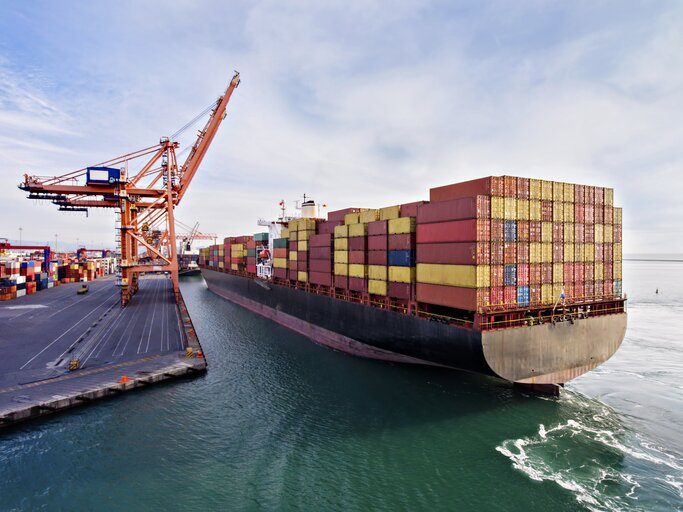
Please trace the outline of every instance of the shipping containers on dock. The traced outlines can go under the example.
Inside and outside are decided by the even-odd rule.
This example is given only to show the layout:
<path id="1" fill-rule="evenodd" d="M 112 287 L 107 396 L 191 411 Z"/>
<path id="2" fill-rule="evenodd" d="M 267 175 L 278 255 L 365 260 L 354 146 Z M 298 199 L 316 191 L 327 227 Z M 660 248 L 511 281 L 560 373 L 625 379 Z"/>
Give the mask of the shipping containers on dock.
<path id="1" fill-rule="evenodd" d="M 430 200 L 376 209 L 350 208 L 329 213 L 328 220 L 304 218 L 284 222 L 280 237 L 274 239 L 270 261 L 256 259 L 256 246 L 264 241 L 253 236 L 226 238 L 223 244 L 200 251 L 199 266 L 215 270 L 252 275 L 257 273 L 257 263 L 272 266 L 272 279 L 281 284 L 375 306 L 448 319 L 461 319 L 474 325 L 476 314 L 484 317 L 504 312 L 540 310 L 573 304 L 588 304 L 622 298 L 622 210 L 614 206 L 613 189 L 509 176 L 493 176 L 430 189 Z"/>

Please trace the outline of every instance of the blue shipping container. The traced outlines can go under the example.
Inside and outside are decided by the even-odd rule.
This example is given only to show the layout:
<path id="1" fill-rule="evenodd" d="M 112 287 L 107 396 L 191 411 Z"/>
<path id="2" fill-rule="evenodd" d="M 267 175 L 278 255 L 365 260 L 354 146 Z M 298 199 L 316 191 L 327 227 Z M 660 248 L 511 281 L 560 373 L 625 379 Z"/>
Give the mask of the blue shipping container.
<path id="1" fill-rule="evenodd" d="M 509 264 L 504 266 L 504 286 L 516 286 L 517 282 L 517 266 L 513 264 Z"/>
<path id="2" fill-rule="evenodd" d="M 391 250 L 388 254 L 388 264 L 391 266 L 399 266 L 410 267 L 415 266 L 415 255 L 414 251 L 406 250 Z"/>
<path id="3" fill-rule="evenodd" d="M 528 306 L 530 302 L 530 286 L 521 286 L 517 288 L 517 300 L 518 306 Z"/>
<path id="4" fill-rule="evenodd" d="M 616 295 L 621 295 L 622 293 L 622 280 L 614 280 L 613 285 L 613 293 Z"/>
<path id="5" fill-rule="evenodd" d="M 512 242 L 517 241 L 517 221 L 511 220 L 506 220 L 504 224 L 504 240 L 508 242 Z"/>

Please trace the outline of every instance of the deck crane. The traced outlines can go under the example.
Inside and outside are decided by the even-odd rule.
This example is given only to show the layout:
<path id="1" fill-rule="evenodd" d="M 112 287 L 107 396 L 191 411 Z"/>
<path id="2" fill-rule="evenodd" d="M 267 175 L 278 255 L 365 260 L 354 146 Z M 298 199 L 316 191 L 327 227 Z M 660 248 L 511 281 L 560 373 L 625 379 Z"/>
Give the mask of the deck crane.
<path id="1" fill-rule="evenodd" d="M 168 137 L 162 137 L 159 143 L 97 164 L 58 176 L 48 177 L 25 174 L 19 188 L 30 193 L 28 198 L 48 200 L 57 205 L 60 211 L 85 211 L 89 208 L 115 208 L 120 212 L 121 286 L 121 302 L 124 307 L 137 291 L 140 272 L 166 271 L 170 273 L 176 299 L 179 295 L 174 209 L 183 198 L 226 114 L 226 109 L 233 92 L 240 82 L 240 75 L 236 71 L 224 94 L 202 114 L 209 114 L 208 121 L 197 137 L 184 163 L 179 165 L 176 152 L 180 144 Z M 149 243 L 151 226 L 161 226 L 161 234 Z M 139 261 L 140 250 L 145 250 L 150 257 L 151 263 L 144 264 Z M 131 166 L 142 163 L 136 172 L 131 170 Z"/>

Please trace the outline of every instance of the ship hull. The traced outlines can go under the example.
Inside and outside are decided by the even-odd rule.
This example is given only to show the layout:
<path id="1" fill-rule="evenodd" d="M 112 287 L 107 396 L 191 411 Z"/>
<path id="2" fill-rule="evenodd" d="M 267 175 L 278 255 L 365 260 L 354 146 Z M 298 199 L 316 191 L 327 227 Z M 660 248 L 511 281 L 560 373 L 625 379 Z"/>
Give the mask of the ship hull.
<path id="1" fill-rule="evenodd" d="M 289 328 L 323 345 L 358 356 L 397 362 L 442 366 L 500 378 L 520 384 L 538 386 L 562 384 L 604 362 L 617 350 L 625 333 L 626 317 L 624 313 L 560 323 L 481 332 L 475 329 L 450 325 L 371 306 L 346 301 L 245 277 L 201 268 L 209 290 L 216 294 Z"/>

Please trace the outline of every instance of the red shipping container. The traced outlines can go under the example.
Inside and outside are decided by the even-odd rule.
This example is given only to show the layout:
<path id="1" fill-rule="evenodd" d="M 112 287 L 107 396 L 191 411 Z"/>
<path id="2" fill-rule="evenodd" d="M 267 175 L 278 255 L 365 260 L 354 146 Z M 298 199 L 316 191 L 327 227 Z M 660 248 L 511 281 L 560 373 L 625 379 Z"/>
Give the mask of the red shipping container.
<path id="1" fill-rule="evenodd" d="M 348 280 L 348 286 L 349 290 L 361 292 L 367 292 L 367 280 L 363 278 L 349 277 Z"/>
<path id="2" fill-rule="evenodd" d="M 504 284 L 504 266 L 500 265 L 492 265 L 490 269 L 490 277 L 491 287 L 502 287 Z"/>
<path id="3" fill-rule="evenodd" d="M 416 294 L 418 302 L 443 306 L 470 311 L 475 311 L 483 307 L 490 303 L 490 295 L 487 289 L 464 288 L 430 284 L 418 283 L 416 286 Z"/>
<path id="4" fill-rule="evenodd" d="M 602 187 L 595 187 L 594 200 L 594 204 L 598 206 L 603 206 L 604 204 L 604 188 Z M 596 208 L 596 212 L 598 209 L 600 208 Z"/>
<path id="5" fill-rule="evenodd" d="M 333 234 L 335 227 L 343 224 L 343 219 L 338 221 L 322 221 L 317 224 L 317 229 L 319 234 Z"/>
<path id="6" fill-rule="evenodd" d="M 584 203 L 585 201 L 585 187 L 582 185 L 575 185 L 575 202 L 578 203 Z"/>
<path id="7" fill-rule="evenodd" d="M 578 222 L 574 224 L 574 239 L 575 243 L 585 243 L 585 225 L 582 223 L 578 223 Z"/>
<path id="8" fill-rule="evenodd" d="M 526 242 L 530 241 L 530 221 L 520 220 L 517 223 L 517 240 L 520 242 Z"/>
<path id="9" fill-rule="evenodd" d="M 529 263 L 530 255 L 530 246 L 529 242 L 517 242 L 517 263 Z"/>
<path id="10" fill-rule="evenodd" d="M 604 244 L 600 243 L 596 243 L 595 246 L 595 261 L 596 261 L 600 262 L 604 260 Z"/>
<path id="11" fill-rule="evenodd" d="M 595 230 L 593 229 L 595 228 L 594 224 L 584 224 L 584 243 L 594 243 L 595 239 L 594 234 Z"/>
<path id="12" fill-rule="evenodd" d="M 542 238 L 542 225 L 541 221 L 529 221 L 529 238 L 530 242 L 541 242 Z"/>
<path id="13" fill-rule="evenodd" d="M 388 221 L 384 220 L 380 220 L 378 221 L 368 222 L 367 234 L 370 236 L 379 235 L 387 235 L 388 231 Z"/>
<path id="14" fill-rule="evenodd" d="M 348 251 L 366 251 L 367 245 L 366 236 L 361 236 L 359 237 L 352 237 L 348 238 Z"/>
<path id="15" fill-rule="evenodd" d="M 288 260 L 288 269 L 291 271 L 289 272 L 294 271 L 294 272 L 298 271 L 298 263 L 299 262 L 290 260 L 289 262 Z"/>
<path id="16" fill-rule="evenodd" d="M 541 200 L 541 220 L 549 222 L 553 220 L 553 214 L 552 201 L 548 200 Z"/>
<path id="17" fill-rule="evenodd" d="M 490 288 L 490 295 L 489 299 L 491 305 L 502 305 L 504 301 L 504 290 L 503 286 L 498 286 Z"/>
<path id="18" fill-rule="evenodd" d="M 256 265 L 254 264 L 247 264 L 246 268 L 247 272 L 252 274 L 256 274 Z"/>
<path id="19" fill-rule="evenodd" d="M 407 283 L 388 282 L 387 293 L 389 297 L 406 301 L 411 300 L 411 285 Z"/>
<path id="20" fill-rule="evenodd" d="M 341 276 L 335 275 L 334 278 L 334 286 L 335 288 L 348 289 L 348 277 L 346 276 Z"/>
<path id="21" fill-rule="evenodd" d="M 368 263 L 370 265 L 380 265 L 387 266 L 388 262 L 388 251 L 370 251 L 367 253 Z"/>
<path id="22" fill-rule="evenodd" d="M 521 199 L 530 199 L 530 181 L 528 178 L 524 178 L 518 177 L 517 180 L 517 197 Z"/>
<path id="23" fill-rule="evenodd" d="M 333 279 L 331 273 L 319 272 L 314 271 L 310 271 L 308 277 L 310 283 L 315 284 L 331 287 Z"/>
<path id="24" fill-rule="evenodd" d="M 574 264 L 574 282 L 576 283 L 585 281 L 585 264 L 581 262 L 577 262 L 575 263 Z"/>
<path id="25" fill-rule="evenodd" d="M 490 218 L 490 197 L 486 196 L 475 196 L 473 197 L 467 197 L 446 201 L 424 204 L 418 208 L 417 217 L 417 223 L 429 223 L 480 218 Z"/>
<path id="26" fill-rule="evenodd" d="M 604 209 L 602 205 L 598 206 L 595 206 L 594 211 L 594 223 L 597 224 L 603 224 L 604 222 Z"/>
<path id="27" fill-rule="evenodd" d="M 587 204 L 594 204 L 594 197 L 595 192 L 594 187 L 586 185 L 584 187 L 584 203 Z"/>
<path id="28" fill-rule="evenodd" d="M 490 254 L 491 264 L 496 265 L 500 265 L 504 264 L 504 252 L 505 242 L 491 242 L 490 247 Z"/>
<path id="29" fill-rule="evenodd" d="M 288 246 L 289 251 L 298 251 L 298 242 L 296 241 L 289 241 Z"/>
<path id="30" fill-rule="evenodd" d="M 574 284 L 574 297 L 578 299 L 582 299 L 586 297 L 585 290 L 585 283 L 582 281 L 575 281 Z"/>
<path id="31" fill-rule="evenodd" d="M 563 262 L 564 260 L 564 244 L 560 242 L 554 242 L 553 245 L 553 261 L 559 263 Z"/>
<path id="32" fill-rule="evenodd" d="M 361 208 L 347 208 L 345 209 L 329 212 L 328 213 L 328 221 L 335 222 L 339 221 L 343 222 L 346 214 L 353 213 L 361 212 Z"/>
<path id="33" fill-rule="evenodd" d="M 332 259 L 332 251 L 331 247 L 313 247 L 309 252 L 311 259 Z"/>
<path id="34" fill-rule="evenodd" d="M 575 268 L 573 263 L 564 263 L 563 268 L 564 266 L 564 277 L 563 281 L 565 284 L 574 282 L 574 272 Z"/>
<path id="35" fill-rule="evenodd" d="M 604 265 L 603 274 L 604 272 L 604 278 L 606 281 L 609 280 L 611 281 L 613 278 L 613 263 L 609 262 L 608 264 L 607 261 Z"/>
<path id="36" fill-rule="evenodd" d="M 609 280 L 605 279 L 603 282 L 603 295 L 607 297 L 613 296 L 613 282 L 610 278 Z"/>
<path id="37" fill-rule="evenodd" d="M 594 279 L 594 264 L 592 263 L 585 263 L 584 265 L 585 279 L 586 282 L 592 282 Z"/>
<path id="38" fill-rule="evenodd" d="M 306 251 L 298 251 L 297 254 L 297 261 L 302 262 L 303 262 L 307 261 L 308 257 L 308 252 Z M 298 269 L 301 270 L 303 269 Z"/>
<path id="39" fill-rule="evenodd" d="M 594 205 L 590 204 L 586 204 L 585 206 L 584 215 L 584 221 L 587 225 L 595 223 L 594 222 L 594 218 L 595 220 L 594 213 L 595 209 Z"/>
<path id="40" fill-rule="evenodd" d="M 516 273 L 517 280 L 517 286 L 528 286 L 530 283 L 530 268 L 528 264 L 517 264 L 517 275 Z"/>
<path id="41" fill-rule="evenodd" d="M 554 222 L 553 225 L 553 241 L 556 242 L 563 242 L 564 240 L 564 224 L 561 222 Z"/>
<path id="42" fill-rule="evenodd" d="M 400 205 L 400 213 L 401 217 L 416 217 L 419 208 L 423 205 L 428 203 L 428 201 L 417 201 Z"/>
<path id="43" fill-rule="evenodd" d="M 273 268 L 273 276 L 277 278 L 283 279 L 287 279 L 287 269 L 281 268 Z"/>
<path id="44" fill-rule="evenodd" d="M 468 241 L 488 241 L 490 237 L 489 224 L 488 220 L 474 220 L 448 221 L 450 222 L 417 225 L 417 243 L 465 242 Z"/>
<path id="45" fill-rule="evenodd" d="M 503 176 L 504 184 L 504 197 L 517 197 L 518 180 L 517 177 L 511 176 Z"/>
<path id="46" fill-rule="evenodd" d="M 536 285 L 540 285 L 542 276 L 541 271 L 541 264 L 537 263 L 529 264 L 530 280 L 529 278 L 530 284 Z"/>
<path id="47" fill-rule="evenodd" d="M 515 305 L 517 302 L 517 286 L 505 286 L 504 289 L 504 305 Z"/>
<path id="48" fill-rule="evenodd" d="M 309 243 L 308 244 L 309 248 L 318 247 L 330 247 L 332 244 L 332 237 L 329 233 L 327 234 L 319 234 L 311 235 L 309 239 Z"/>
<path id="49" fill-rule="evenodd" d="M 332 271 L 332 263 L 330 259 L 320 260 L 312 259 L 309 263 L 309 268 L 310 272 L 321 273 L 326 273 L 330 274 Z M 318 284 L 324 284 L 323 282 Z"/>
<path id="50" fill-rule="evenodd" d="M 541 302 L 541 285 L 539 284 L 532 284 L 534 285 L 530 285 L 530 303 L 533 304 L 537 304 Z"/>
<path id="51" fill-rule="evenodd" d="M 297 264 L 297 271 L 305 272 L 308 271 L 308 265 L 307 261 L 298 261 Z"/>
<path id="52" fill-rule="evenodd" d="M 541 263 L 541 284 L 551 284 L 553 281 L 553 265 L 550 263 Z"/>
<path id="53" fill-rule="evenodd" d="M 406 234 L 393 234 L 388 236 L 388 246 L 389 250 L 415 250 L 415 235 L 412 233 L 408 233 Z"/>
<path id="54" fill-rule="evenodd" d="M 486 177 L 468 181 L 434 188 L 430 189 L 430 201 L 443 201 L 465 197 L 480 195 L 492 196 L 490 195 L 500 196 L 504 196 L 504 183 L 502 177 Z"/>
<path id="55" fill-rule="evenodd" d="M 585 205 L 582 203 L 576 203 L 574 206 L 574 221 L 577 223 L 581 223 L 585 222 Z"/>
<path id="56" fill-rule="evenodd" d="M 490 239 L 493 241 L 504 241 L 504 221 L 502 220 L 492 219 L 490 222 Z"/>
<path id="57" fill-rule="evenodd" d="M 288 249 L 284 248 L 276 248 L 274 249 L 273 250 L 273 257 L 276 258 L 288 258 Z"/>
<path id="58" fill-rule="evenodd" d="M 604 261 L 609 262 L 613 262 L 613 244 L 608 243 L 603 245 L 604 259 Z"/>
<path id="59" fill-rule="evenodd" d="M 348 251 L 348 260 L 349 264 L 366 264 L 366 252 L 362 251 Z"/>
<path id="60" fill-rule="evenodd" d="M 604 208 L 603 219 L 604 217 L 604 223 L 610 225 L 608 224 L 613 224 L 613 208 L 614 207 L 605 205 Z"/>
<path id="61" fill-rule="evenodd" d="M 368 237 L 368 241 L 367 245 L 369 251 L 381 250 L 386 251 L 388 247 L 388 235 L 374 235 Z"/>
<path id="62" fill-rule="evenodd" d="M 417 263 L 446 264 L 460 264 L 464 265 L 483 264 L 490 264 L 490 247 L 488 243 L 484 242 L 479 243 L 473 242 L 464 242 L 462 243 L 417 244 L 416 259 Z M 502 264 L 502 243 L 501 246 L 501 255 L 500 264 Z"/>
<path id="63" fill-rule="evenodd" d="M 517 257 L 517 242 L 504 242 L 504 264 L 512 264 L 516 263 Z"/>

